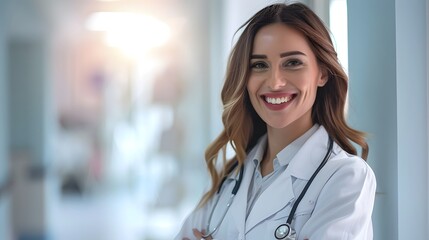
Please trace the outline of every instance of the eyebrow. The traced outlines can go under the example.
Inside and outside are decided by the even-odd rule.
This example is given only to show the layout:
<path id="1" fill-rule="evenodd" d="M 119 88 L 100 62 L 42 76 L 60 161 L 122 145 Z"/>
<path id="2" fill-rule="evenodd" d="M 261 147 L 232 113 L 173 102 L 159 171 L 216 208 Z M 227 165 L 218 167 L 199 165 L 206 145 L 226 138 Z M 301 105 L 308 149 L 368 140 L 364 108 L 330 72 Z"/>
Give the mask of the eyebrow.
<path id="1" fill-rule="evenodd" d="M 285 57 L 293 55 L 302 55 L 306 56 L 307 55 L 302 52 L 298 51 L 291 51 L 289 52 L 285 52 L 280 54 L 280 57 Z"/>
<path id="2" fill-rule="evenodd" d="M 302 55 L 306 56 L 307 55 L 302 52 L 298 51 L 292 51 L 288 52 L 285 52 L 280 54 L 280 56 L 281 58 L 293 55 Z M 251 59 L 266 59 L 267 57 L 266 55 L 254 54 L 255 55 L 251 55 Z"/>

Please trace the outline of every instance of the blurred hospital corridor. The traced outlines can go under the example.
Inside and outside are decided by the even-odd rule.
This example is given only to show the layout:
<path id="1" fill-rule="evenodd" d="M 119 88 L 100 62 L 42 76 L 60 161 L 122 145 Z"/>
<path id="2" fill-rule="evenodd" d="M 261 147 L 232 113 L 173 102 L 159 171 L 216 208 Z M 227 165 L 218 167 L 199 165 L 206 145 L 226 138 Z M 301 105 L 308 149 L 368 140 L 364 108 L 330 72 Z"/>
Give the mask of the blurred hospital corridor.
<path id="1" fill-rule="evenodd" d="M 193 210 L 210 183 L 204 159 L 205 148 L 222 130 L 220 94 L 229 53 L 238 35 L 237 30 L 252 15 L 264 6 L 279 1 L 265 0 L 0 0 L 0 240 L 170 240 L 178 232 L 185 217 Z M 374 239 L 428 239 L 429 212 L 427 201 L 429 196 L 428 135 L 429 2 L 424 0 L 361 1 L 333 0 L 300 0 L 316 11 L 330 28 L 340 60 L 350 77 L 350 87 L 348 113 L 351 124 L 369 133 L 370 156 L 368 161 L 377 176 L 377 196 L 373 215 Z M 411 217 L 418 230 L 409 235 Z M 418 60 L 416 65 L 410 58 L 409 52 Z M 412 124 L 406 116 L 414 116 Z"/>

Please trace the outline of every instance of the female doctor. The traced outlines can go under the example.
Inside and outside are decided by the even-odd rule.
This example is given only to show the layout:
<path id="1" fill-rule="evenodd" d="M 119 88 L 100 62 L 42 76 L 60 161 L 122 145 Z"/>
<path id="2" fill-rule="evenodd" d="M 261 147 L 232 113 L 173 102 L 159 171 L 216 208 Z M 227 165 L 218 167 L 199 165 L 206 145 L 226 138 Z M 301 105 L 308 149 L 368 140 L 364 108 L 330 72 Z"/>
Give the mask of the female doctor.
<path id="1" fill-rule="evenodd" d="M 368 147 L 363 133 L 348 126 L 344 114 L 348 80 L 338 60 L 328 31 L 320 19 L 306 5 L 296 3 L 271 5 L 259 11 L 243 25 L 244 29 L 230 56 L 225 83 L 221 95 L 224 107 L 223 117 L 224 129 L 215 141 L 207 148 L 205 156 L 213 187 L 203 196 L 199 205 L 187 218 L 175 239 L 181 240 L 192 239 L 248 240 L 275 239 L 329 239 L 352 239 L 361 240 L 372 239 L 372 213 L 376 184 L 374 173 L 364 160 L 368 154 Z M 226 144 L 231 144 L 235 151 L 233 159 L 225 159 Z M 223 168 L 218 171 L 216 166 L 218 158 L 223 158 Z M 357 151 L 352 142 L 362 147 L 361 157 L 356 156 Z"/>

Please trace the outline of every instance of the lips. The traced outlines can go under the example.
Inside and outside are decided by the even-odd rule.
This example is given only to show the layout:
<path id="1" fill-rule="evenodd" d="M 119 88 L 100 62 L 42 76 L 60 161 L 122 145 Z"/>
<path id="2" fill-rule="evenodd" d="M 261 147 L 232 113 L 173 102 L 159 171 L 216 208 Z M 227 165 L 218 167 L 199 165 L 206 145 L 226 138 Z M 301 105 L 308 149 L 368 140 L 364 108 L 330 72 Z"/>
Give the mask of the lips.
<path id="1" fill-rule="evenodd" d="M 268 93 L 270 94 L 265 94 L 261 96 L 262 99 L 264 103 L 269 109 L 277 111 L 285 108 L 293 101 L 296 96 L 296 94 L 282 93 Z"/>

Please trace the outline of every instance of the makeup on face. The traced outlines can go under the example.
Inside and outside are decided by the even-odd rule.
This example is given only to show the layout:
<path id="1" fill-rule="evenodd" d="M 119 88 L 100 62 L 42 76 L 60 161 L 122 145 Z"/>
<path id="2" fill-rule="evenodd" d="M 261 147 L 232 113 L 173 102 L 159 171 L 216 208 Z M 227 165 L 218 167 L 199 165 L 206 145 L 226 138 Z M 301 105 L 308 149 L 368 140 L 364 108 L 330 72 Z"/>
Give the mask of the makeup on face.
<path id="1" fill-rule="evenodd" d="M 284 24 L 278 23 L 274 23 L 261 28 L 256 34 L 250 60 L 250 76 L 248 80 L 247 88 L 252 105 L 260 117 L 266 122 L 269 127 L 280 128 L 284 128 L 299 119 L 311 123 L 311 109 L 315 100 L 318 85 L 321 75 L 316 58 L 305 38 L 300 32 Z"/>

